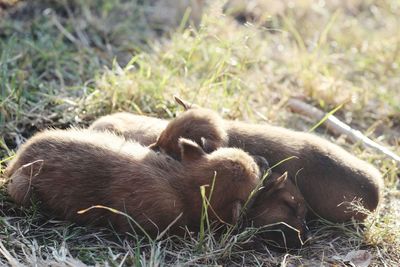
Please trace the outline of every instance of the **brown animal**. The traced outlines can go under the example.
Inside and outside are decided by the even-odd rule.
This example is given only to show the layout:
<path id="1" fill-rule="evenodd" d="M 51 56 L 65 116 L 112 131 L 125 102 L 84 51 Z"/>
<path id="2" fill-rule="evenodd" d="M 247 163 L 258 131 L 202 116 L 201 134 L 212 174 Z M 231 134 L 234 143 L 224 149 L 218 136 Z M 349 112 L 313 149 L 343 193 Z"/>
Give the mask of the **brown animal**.
<path id="1" fill-rule="evenodd" d="M 90 125 L 89 129 L 99 131 L 105 131 L 117 134 L 117 135 L 125 137 L 128 140 L 132 140 L 136 141 L 145 146 L 150 146 L 156 142 L 160 134 L 168 125 L 168 121 L 151 117 L 137 115 L 125 112 L 121 112 L 101 117 L 94 122 Z"/>
<path id="2" fill-rule="evenodd" d="M 307 202 L 311 210 L 316 215 L 333 222 L 344 222 L 353 218 L 361 222 L 366 218 L 366 214 L 352 209 L 350 202 L 355 201 L 360 201 L 362 206 L 369 211 L 374 211 L 380 202 L 383 183 L 380 172 L 369 164 L 355 157 L 336 145 L 314 135 L 292 131 L 282 128 L 269 125 L 255 125 L 238 122 L 227 121 L 226 126 L 229 136 L 229 146 L 241 148 L 246 151 L 266 157 L 272 165 L 295 155 L 295 158 L 277 166 L 273 169 L 279 172 L 288 171 L 290 179 L 297 185 Z"/>
<path id="3" fill-rule="evenodd" d="M 209 153 L 220 147 L 228 146 L 228 135 L 222 126 L 223 122 L 222 118 L 212 110 L 201 108 L 185 111 L 169 123 L 164 120 L 158 119 L 149 119 L 144 116 L 140 116 L 127 113 L 118 113 L 102 117 L 92 124 L 88 129 L 103 131 L 109 131 L 123 136 L 128 139 L 137 141 L 146 146 L 151 145 L 150 147 L 155 150 L 161 150 L 176 159 L 180 160 L 180 149 L 178 145 L 178 139 L 182 137 L 189 139 L 202 146 L 205 152 Z"/>
<path id="4" fill-rule="evenodd" d="M 84 130 L 70 130 L 50 130 L 37 134 L 21 147 L 16 156 L 5 171 L 10 180 L 8 186 L 8 192 L 17 203 L 29 206 L 32 196 L 39 200 L 45 210 L 60 218 L 83 224 L 106 225 L 108 221 L 119 231 L 130 231 L 135 224 L 124 217 L 104 209 L 92 209 L 83 214 L 77 212 L 95 205 L 101 205 L 124 212 L 130 216 L 149 234 L 153 236 L 165 229 L 177 218 L 177 222 L 171 228 L 172 232 L 179 233 L 181 226 L 186 226 L 190 229 L 197 230 L 200 220 L 202 208 L 202 200 L 199 187 L 205 185 L 206 196 L 210 196 L 209 221 L 218 222 L 235 223 L 239 214 L 238 210 L 248 198 L 251 192 L 259 182 L 260 172 L 252 157 L 240 149 L 230 148 L 220 148 L 209 154 L 205 153 L 201 147 L 188 139 L 179 139 L 178 144 L 181 150 L 181 163 L 162 153 L 158 153 L 135 142 L 128 141 L 113 134 Z M 215 178 L 212 196 L 210 191 Z"/>
<path id="5" fill-rule="evenodd" d="M 221 147 L 227 146 L 228 142 L 228 135 L 223 127 L 223 119 L 217 114 L 209 109 L 199 108 L 185 111 L 179 116 L 170 122 L 158 137 L 157 142 L 152 145 L 152 148 L 156 149 L 160 149 L 164 152 L 179 160 L 180 153 L 177 144 L 178 139 L 182 137 L 187 138 L 194 141 L 198 144 L 202 146 L 205 151 L 209 153 Z"/>
<path id="6" fill-rule="evenodd" d="M 355 209 L 353 203 L 356 202 L 369 211 L 374 211 L 378 206 L 382 196 L 383 182 L 382 176 L 378 170 L 371 165 L 357 158 L 338 146 L 313 134 L 298 132 L 279 127 L 268 125 L 259 125 L 233 121 L 225 121 L 225 128 L 229 137 L 229 146 L 241 148 L 249 153 L 265 157 L 273 165 L 294 156 L 295 158 L 277 166 L 273 170 L 282 173 L 287 171 L 290 177 L 300 190 L 312 212 L 311 217 L 318 216 L 333 222 L 345 222 L 353 218 L 362 222 L 368 215 Z M 186 108 L 199 108 L 177 98 L 177 102 Z"/>
<path id="7" fill-rule="evenodd" d="M 273 172 L 266 180 L 263 186 L 257 194 L 246 213 L 246 222 L 256 227 L 265 227 L 260 234 L 262 238 L 272 245 L 279 248 L 300 247 L 309 238 L 308 228 L 305 220 L 307 211 L 305 201 L 302 195 L 290 179 L 287 179 L 287 172 L 282 175 Z"/>
<path id="8" fill-rule="evenodd" d="M 104 116 L 95 121 L 89 128 L 91 130 L 110 132 L 124 137 L 129 140 L 134 140 L 156 151 L 160 151 L 180 161 L 180 148 L 178 144 L 179 138 L 187 138 L 197 143 L 206 153 L 210 153 L 214 151 L 218 148 L 227 146 L 228 142 L 228 137 L 226 132 L 223 128 L 223 121 L 221 117 L 212 110 L 201 108 L 187 110 L 176 118 L 168 123 L 167 121 L 123 112 L 110 115 Z M 269 168 L 269 164 L 264 157 L 252 155 L 260 169 L 262 174 Z M 162 132 L 158 135 L 155 133 Z M 131 131 L 134 127 L 135 131 Z M 155 138 L 158 141 L 154 142 Z"/>
<path id="9" fill-rule="evenodd" d="M 238 147 L 254 155 L 265 157 L 272 166 L 288 158 L 295 157 L 275 167 L 274 171 L 281 173 L 288 172 L 288 176 L 299 188 L 314 216 L 318 216 L 333 222 L 344 222 L 353 219 L 362 221 L 367 217 L 365 213 L 354 210 L 351 201 L 359 201 L 364 208 L 373 212 L 377 207 L 382 196 L 383 181 L 380 172 L 371 165 L 357 158 L 336 145 L 313 134 L 299 132 L 266 124 L 260 125 L 234 121 L 224 121 L 224 129 L 228 132 L 229 147 Z M 134 127 L 124 133 L 136 133 L 134 125 L 137 117 L 127 115 L 124 120 Z M 151 131 L 151 135 L 160 134 L 159 128 L 149 126 L 147 136 Z M 197 107 L 177 98 L 177 101 L 187 109 Z M 140 119 L 154 125 L 157 119 L 148 117 Z"/>
<path id="10" fill-rule="evenodd" d="M 254 211 L 250 206 L 250 220 L 255 227 L 264 226 L 275 223 L 274 230 L 281 229 L 285 235 L 286 241 L 280 236 L 273 236 L 271 233 L 262 235 L 267 238 L 274 237 L 274 242 L 280 246 L 291 247 L 300 247 L 306 238 L 308 230 L 304 222 L 306 213 L 305 203 L 300 193 L 290 180 L 282 179 L 276 179 L 281 176 L 275 173 L 271 177 L 267 177 L 267 182 L 264 186 L 258 193 L 255 202 L 257 207 Z M 176 159 L 177 143 L 177 139 L 181 137 L 192 139 L 211 152 L 219 147 L 227 145 L 227 134 L 223 128 L 224 122 L 217 114 L 210 110 L 201 108 L 187 110 L 169 123 L 161 133 L 156 143 L 151 146 L 153 149 L 160 150 L 173 155 Z M 161 125 L 165 125 L 165 121 L 157 119 L 125 113 L 118 113 L 103 117 L 99 119 L 90 126 L 90 129 L 101 131 L 111 131 L 115 130 L 116 133 L 122 134 L 127 138 L 133 137 L 139 142 L 145 142 L 150 143 L 149 137 L 154 136 Z M 261 170 L 266 170 L 269 166 L 264 157 L 257 156 L 253 156 Z M 294 208 L 292 202 L 287 201 L 287 199 L 293 199 L 296 203 Z M 277 224 L 280 222 L 284 223 L 291 226 L 289 228 L 283 224 Z M 259 216 L 256 216 L 256 212 L 260 212 Z M 142 130 L 144 127 L 148 132 Z M 131 132 L 127 127 L 131 127 Z"/>

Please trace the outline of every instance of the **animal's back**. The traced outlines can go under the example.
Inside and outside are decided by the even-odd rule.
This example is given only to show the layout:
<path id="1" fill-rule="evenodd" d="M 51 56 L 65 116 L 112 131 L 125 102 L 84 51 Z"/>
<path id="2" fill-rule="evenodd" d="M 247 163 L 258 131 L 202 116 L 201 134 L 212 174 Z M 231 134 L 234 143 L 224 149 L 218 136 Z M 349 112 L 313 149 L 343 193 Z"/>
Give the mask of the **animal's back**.
<path id="1" fill-rule="evenodd" d="M 71 130 L 65 131 L 54 130 L 41 133 L 35 136 L 23 146 L 7 170 L 7 174 L 11 177 L 8 188 L 10 194 L 16 202 L 23 204 L 29 204 L 32 191 L 37 199 L 42 202 L 43 207 L 58 217 L 83 223 L 94 222 L 103 225 L 107 218 L 114 222 L 121 229 L 126 229 L 129 225 L 126 219 L 119 215 L 112 214 L 104 209 L 97 209 L 78 216 L 77 211 L 96 205 L 101 205 L 116 209 L 127 213 L 140 223 L 147 225 L 151 224 L 148 219 L 161 220 L 159 227 L 169 223 L 178 215 L 173 210 L 179 211 L 180 201 L 174 190 L 170 187 L 167 173 L 175 171 L 168 166 L 176 166 L 168 163 L 165 158 L 140 145 L 115 136 L 111 134 L 80 130 Z M 158 218 L 155 210 L 169 209 L 170 218 Z"/>
<path id="2" fill-rule="evenodd" d="M 251 153 L 266 157 L 272 166 L 287 158 L 295 156 L 289 160 L 276 166 L 274 170 L 282 172 L 288 171 L 291 179 L 297 184 L 313 211 L 324 218 L 336 222 L 348 221 L 353 217 L 359 220 L 365 219 L 366 215 L 348 210 L 349 205 L 342 203 L 361 199 L 365 208 L 371 211 L 375 210 L 379 203 L 382 196 L 383 182 L 380 172 L 370 164 L 357 158 L 338 146 L 322 138 L 312 134 L 299 132 L 269 125 L 255 125 L 231 121 L 226 123 L 227 130 L 229 135 L 229 145 L 239 147 Z"/>
<path id="3" fill-rule="evenodd" d="M 158 135 L 164 130 L 168 123 L 167 121 L 150 117 L 138 115 L 133 114 L 124 112 L 120 112 L 105 116 L 104 116 L 96 120 L 89 128 L 90 129 L 98 131 L 106 131 L 114 133 L 120 136 L 124 136 L 127 140 L 134 140 L 138 142 L 143 145 L 147 146 L 153 143 L 157 140 Z M 133 132 L 132 129 L 136 129 Z"/>

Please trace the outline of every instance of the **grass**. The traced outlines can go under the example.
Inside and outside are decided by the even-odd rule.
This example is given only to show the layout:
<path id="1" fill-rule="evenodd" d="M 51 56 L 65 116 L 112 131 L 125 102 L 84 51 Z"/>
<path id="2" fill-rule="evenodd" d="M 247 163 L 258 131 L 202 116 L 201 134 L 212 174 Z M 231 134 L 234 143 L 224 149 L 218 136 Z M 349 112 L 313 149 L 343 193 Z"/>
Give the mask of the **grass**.
<path id="1" fill-rule="evenodd" d="M 266 25 L 248 24 L 242 26 L 220 12 L 221 1 L 217 1 L 208 7 L 200 28 L 179 29 L 161 38 L 149 29 L 138 2 L 118 0 L 89 2 L 76 0 L 42 1 L 9 1 L 11 6 L 0 12 L 0 82 L 0 173 L 18 146 L 38 130 L 48 127 L 64 128 L 73 125 L 85 126 L 102 114 L 122 110 L 171 118 L 177 111 L 172 95 L 177 94 L 189 100 L 218 111 L 226 118 L 258 122 L 264 121 L 304 131 L 311 129 L 317 122 L 292 113 L 284 107 L 287 99 L 297 97 L 327 112 L 342 105 L 335 115 L 376 141 L 400 154 L 400 39 L 398 32 L 400 25 L 400 4 L 395 0 L 350 1 L 355 7 L 350 9 L 346 4 L 325 7 L 305 0 L 296 2 L 305 4 L 296 8 L 286 8 L 282 16 L 272 16 Z M 385 174 L 386 196 L 380 212 L 372 216 L 364 227 L 352 223 L 339 225 L 321 221 L 314 230 L 312 242 L 301 250 L 284 253 L 274 252 L 263 246 L 255 249 L 251 246 L 251 237 L 257 229 L 248 229 L 240 233 L 230 233 L 217 237 L 206 231 L 201 237 L 189 236 L 185 239 L 169 238 L 150 243 L 137 237 L 126 238 L 106 229 L 91 229 L 47 219 L 34 208 L 26 209 L 17 208 L 7 196 L 4 186 L 0 190 L 0 264 L 53 265 L 72 266 L 102 264 L 114 266 L 132 265 L 197 264 L 215 265 L 220 264 L 287 266 L 296 265 L 343 265 L 347 254 L 352 251 L 367 250 L 371 258 L 371 266 L 396 266 L 400 260 L 398 165 L 375 151 L 363 148 L 360 144 L 350 145 L 341 138 L 332 138 L 320 126 L 316 131 L 379 168 Z"/>

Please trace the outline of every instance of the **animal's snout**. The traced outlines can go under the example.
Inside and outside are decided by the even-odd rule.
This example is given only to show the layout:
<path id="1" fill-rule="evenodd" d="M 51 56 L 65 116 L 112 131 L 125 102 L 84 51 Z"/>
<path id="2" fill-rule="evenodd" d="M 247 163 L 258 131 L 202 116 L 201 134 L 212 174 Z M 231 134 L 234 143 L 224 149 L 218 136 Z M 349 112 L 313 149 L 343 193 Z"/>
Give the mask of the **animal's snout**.
<path id="1" fill-rule="evenodd" d="M 252 156 L 254 160 L 258 166 L 259 169 L 262 176 L 265 174 L 265 173 L 269 168 L 270 167 L 268 162 L 264 157 L 256 155 L 254 155 Z"/>

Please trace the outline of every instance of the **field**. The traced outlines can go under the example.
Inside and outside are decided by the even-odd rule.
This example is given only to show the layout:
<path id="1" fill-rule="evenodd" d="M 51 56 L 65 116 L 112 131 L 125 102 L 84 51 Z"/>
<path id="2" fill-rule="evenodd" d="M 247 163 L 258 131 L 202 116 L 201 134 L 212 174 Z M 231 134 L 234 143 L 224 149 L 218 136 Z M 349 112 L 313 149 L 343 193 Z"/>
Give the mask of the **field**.
<path id="1" fill-rule="evenodd" d="M 50 127 L 63 128 L 74 126 L 85 127 L 99 116 L 122 110 L 166 118 L 174 117 L 180 110 L 173 101 L 174 94 L 203 106 L 216 110 L 226 118 L 278 125 L 307 132 L 319 122 L 292 112 L 287 108 L 287 101 L 292 98 L 299 99 L 328 113 L 340 106 L 335 115 L 344 122 L 395 153 L 400 154 L 400 4 L 399 0 L 333 1 L 315 1 L 299 0 L 281 7 L 278 0 L 269 1 L 271 10 L 278 5 L 282 9 L 279 15 L 273 13 L 262 22 L 240 24 L 231 17 L 222 14 L 223 1 L 215 1 L 206 8 L 199 28 L 180 26 L 170 33 L 161 35 L 151 30 L 136 0 L 90 1 L 72 0 L 0 1 L 0 265 L 23 266 L 68 266 L 105 265 L 112 266 L 197 265 L 344 266 L 361 258 L 360 262 L 372 266 L 398 266 L 400 262 L 400 220 L 399 164 L 377 151 L 364 147 L 361 143 L 351 144 L 342 136 L 331 136 L 322 125 L 314 131 L 376 166 L 385 175 L 385 200 L 377 214 L 372 214 L 364 225 L 321 222 L 313 229 L 311 242 L 300 250 L 281 253 L 262 246 L 256 249 L 249 248 L 248 244 L 255 229 L 248 229 L 240 233 L 215 236 L 211 231 L 184 239 L 165 238 L 158 240 L 149 240 L 136 236 L 120 236 L 108 229 L 91 229 L 44 217 L 35 206 L 25 210 L 18 207 L 7 197 L 1 174 L 18 147 L 36 131 Z"/>

